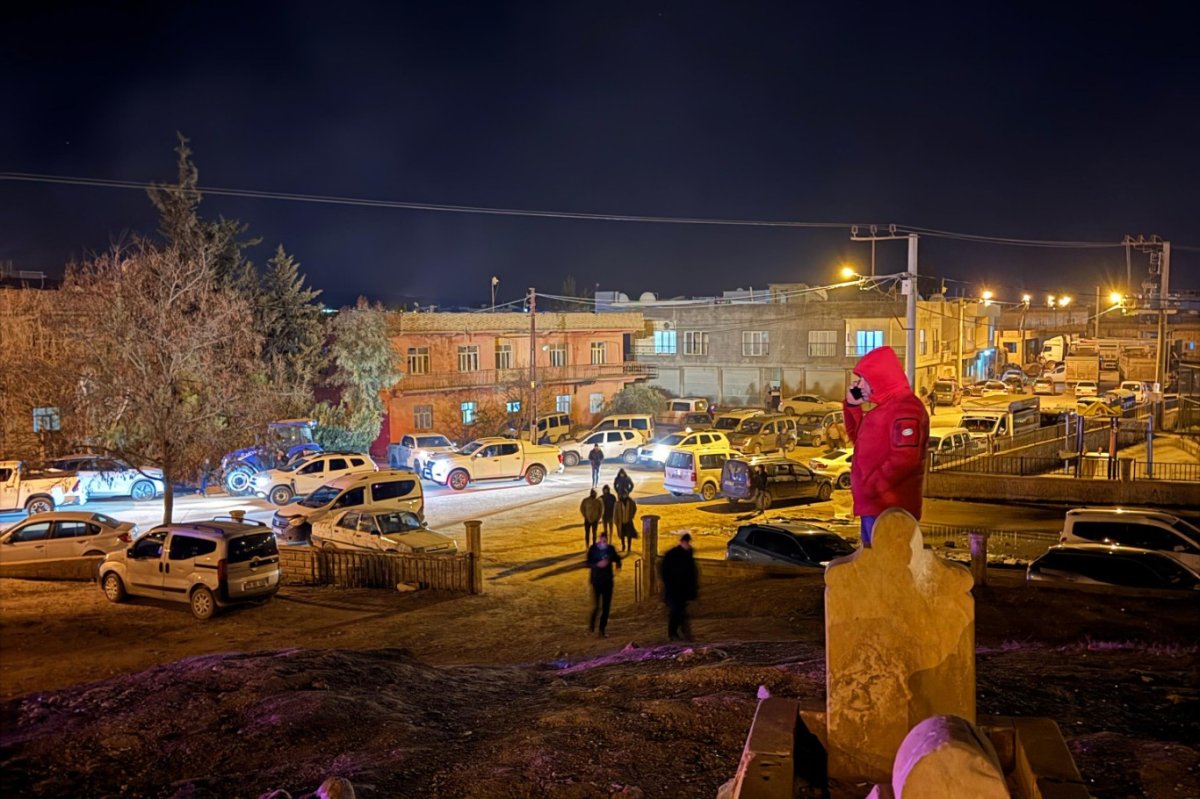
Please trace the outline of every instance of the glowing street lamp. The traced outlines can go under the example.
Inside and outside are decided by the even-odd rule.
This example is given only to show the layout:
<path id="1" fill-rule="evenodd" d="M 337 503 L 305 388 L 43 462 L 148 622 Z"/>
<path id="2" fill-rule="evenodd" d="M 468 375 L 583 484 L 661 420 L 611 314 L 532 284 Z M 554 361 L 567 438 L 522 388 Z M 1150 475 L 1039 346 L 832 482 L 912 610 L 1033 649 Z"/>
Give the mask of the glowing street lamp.
<path id="1" fill-rule="evenodd" d="M 859 277 L 857 272 L 851 265 L 843 265 L 840 271 L 842 278 L 846 280 L 851 280 Z"/>
<path id="2" fill-rule="evenodd" d="M 1027 293 L 1022 295 L 1022 302 L 1027 308 L 1032 299 L 1031 295 Z"/>
<path id="3" fill-rule="evenodd" d="M 1124 301 L 1124 296 L 1120 292 L 1114 291 L 1109 294 L 1110 303 L 1114 306 L 1119 306 L 1123 305 Z"/>
<path id="4" fill-rule="evenodd" d="M 1072 298 L 1068 296 L 1065 296 L 1059 299 L 1059 307 L 1064 307 L 1068 306 L 1071 302 Z"/>
<path id="5" fill-rule="evenodd" d="M 993 293 L 989 290 L 984 290 L 981 295 L 984 302 L 985 307 L 990 306 L 993 297 Z"/>
<path id="6" fill-rule="evenodd" d="M 1053 295 L 1047 295 L 1047 307 L 1054 308 L 1056 304 L 1056 297 Z"/>

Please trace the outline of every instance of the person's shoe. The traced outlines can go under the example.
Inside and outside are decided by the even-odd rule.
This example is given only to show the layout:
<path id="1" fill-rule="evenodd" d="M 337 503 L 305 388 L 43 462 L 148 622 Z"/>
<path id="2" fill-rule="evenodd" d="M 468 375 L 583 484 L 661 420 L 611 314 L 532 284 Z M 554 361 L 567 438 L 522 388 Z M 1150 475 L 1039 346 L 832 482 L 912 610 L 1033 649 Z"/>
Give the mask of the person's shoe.
<path id="1" fill-rule="evenodd" d="M 598 634 L 599 639 L 600 638 L 606 638 L 607 636 L 605 631 L 601 630 Z"/>

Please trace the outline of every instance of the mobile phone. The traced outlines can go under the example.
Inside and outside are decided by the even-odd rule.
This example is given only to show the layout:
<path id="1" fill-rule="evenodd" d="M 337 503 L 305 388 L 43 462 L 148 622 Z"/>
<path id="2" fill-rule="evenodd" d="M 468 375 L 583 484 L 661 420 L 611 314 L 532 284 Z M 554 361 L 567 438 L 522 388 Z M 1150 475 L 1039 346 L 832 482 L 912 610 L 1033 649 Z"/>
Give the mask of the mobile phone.
<path id="1" fill-rule="evenodd" d="M 849 392 L 854 399 L 859 400 L 863 400 L 863 393 L 860 387 L 856 386 L 851 386 Z"/>

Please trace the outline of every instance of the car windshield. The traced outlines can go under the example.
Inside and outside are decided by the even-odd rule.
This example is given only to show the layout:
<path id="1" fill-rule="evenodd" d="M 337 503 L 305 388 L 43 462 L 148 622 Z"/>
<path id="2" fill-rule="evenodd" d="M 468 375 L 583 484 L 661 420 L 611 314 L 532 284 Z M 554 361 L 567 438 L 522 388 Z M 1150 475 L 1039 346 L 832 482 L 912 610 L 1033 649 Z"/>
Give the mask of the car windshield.
<path id="1" fill-rule="evenodd" d="M 661 445 L 671 446 L 679 444 L 684 438 L 684 434 L 674 433 L 660 440 Z"/>
<path id="2" fill-rule="evenodd" d="M 818 425 L 822 423 L 823 414 L 818 413 L 802 414 L 797 420 L 799 425 Z"/>
<path id="3" fill-rule="evenodd" d="M 332 485 L 323 485 L 314 491 L 298 503 L 303 507 L 314 508 L 319 508 L 331 503 L 340 493 L 342 490 Z"/>
<path id="4" fill-rule="evenodd" d="M 750 435 L 754 435 L 760 431 L 762 427 L 762 423 L 755 419 L 749 419 L 744 421 L 740 428 L 740 432 Z"/>
<path id="5" fill-rule="evenodd" d="M 1182 519 L 1177 519 L 1171 526 L 1176 530 L 1191 538 L 1195 542 L 1200 544 L 1200 529 Z"/>
<path id="6" fill-rule="evenodd" d="M 964 417 L 961 422 L 961 426 L 970 432 L 975 433 L 991 433 L 996 425 L 997 420 L 993 419 Z"/>
<path id="7" fill-rule="evenodd" d="M 822 535 L 820 536 L 806 536 L 798 539 L 801 546 L 811 560 L 819 563 L 823 563 L 839 557 L 851 554 L 855 551 L 854 547 L 839 536 L 833 535 Z"/>
<path id="8" fill-rule="evenodd" d="M 419 519 L 415 514 L 407 512 L 396 512 L 394 513 L 381 514 L 375 517 L 380 531 L 383 535 L 401 533 L 420 529 L 422 525 Z"/>
<path id="9" fill-rule="evenodd" d="M 482 442 L 477 440 L 471 442 L 462 449 L 462 453 L 468 455 L 472 454 L 483 446 Z"/>
<path id="10" fill-rule="evenodd" d="M 449 447 L 453 445 L 445 436 L 439 435 L 431 435 L 429 436 L 417 436 L 417 443 L 419 447 Z"/>
<path id="11" fill-rule="evenodd" d="M 953 391 L 954 387 L 954 383 L 944 382 L 936 382 L 935 385 L 935 390 L 940 391 Z"/>
<path id="12" fill-rule="evenodd" d="M 279 468 L 279 471 L 284 472 L 291 472 L 305 465 L 313 460 L 313 457 L 302 457 L 294 461 Z"/>

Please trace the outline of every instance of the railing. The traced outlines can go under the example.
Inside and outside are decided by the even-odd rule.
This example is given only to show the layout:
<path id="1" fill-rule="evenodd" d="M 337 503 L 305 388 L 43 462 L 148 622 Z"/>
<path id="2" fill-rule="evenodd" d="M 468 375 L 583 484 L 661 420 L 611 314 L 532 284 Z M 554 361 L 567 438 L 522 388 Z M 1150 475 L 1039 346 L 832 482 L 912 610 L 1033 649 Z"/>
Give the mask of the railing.
<path id="1" fill-rule="evenodd" d="M 344 587 L 393 588 L 400 583 L 414 583 L 428 589 L 478 593 L 482 586 L 473 586 L 473 554 L 439 555 L 401 553 L 378 553 L 314 550 L 312 554 L 310 578 L 313 583 Z"/>
<path id="2" fill-rule="evenodd" d="M 1133 478 L 1137 480 L 1152 479 L 1156 480 L 1186 482 L 1200 482 L 1200 464 L 1190 463 L 1174 463 L 1134 461 L 1133 466 Z"/>
<path id="3" fill-rule="evenodd" d="M 1058 457 L 1022 457 L 1000 456 L 984 457 L 974 456 L 934 463 L 932 469 L 936 471 L 950 471 L 962 473 L 987 474 L 1005 476 L 1021 476 L 1047 474 L 1073 475 L 1073 467 L 1070 462 Z"/>
<path id="4" fill-rule="evenodd" d="M 530 380 L 530 370 L 526 368 L 469 371 L 465 372 L 443 372 L 420 374 L 406 374 L 396 386 L 401 392 L 443 390 L 506 385 L 527 387 Z M 625 377 L 648 377 L 655 373 L 655 366 L 630 361 L 607 364 L 579 364 L 563 366 L 539 366 L 536 371 L 538 382 L 544 384 L 579 382 Z"/>

